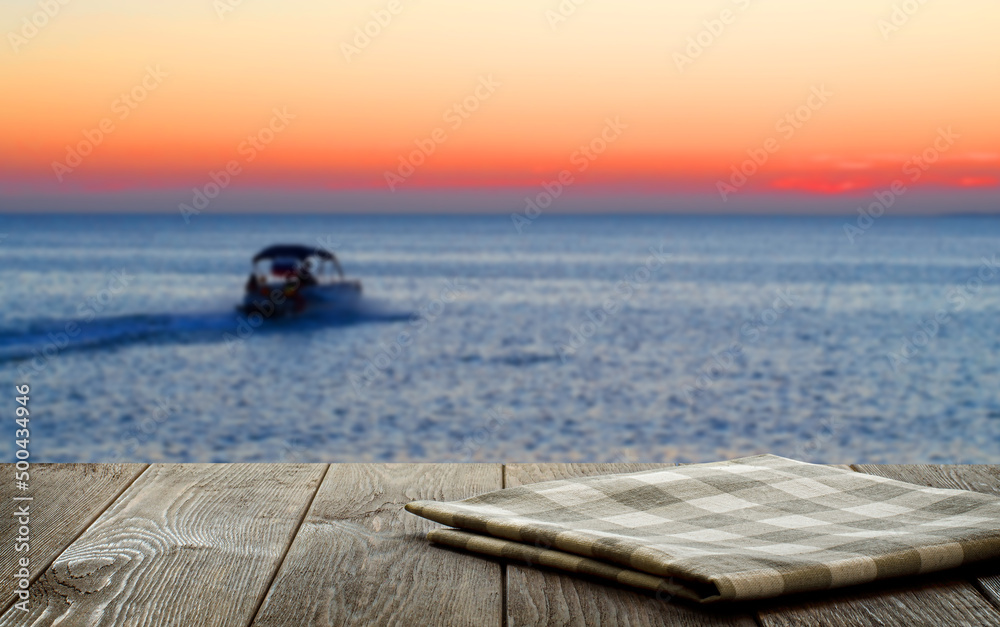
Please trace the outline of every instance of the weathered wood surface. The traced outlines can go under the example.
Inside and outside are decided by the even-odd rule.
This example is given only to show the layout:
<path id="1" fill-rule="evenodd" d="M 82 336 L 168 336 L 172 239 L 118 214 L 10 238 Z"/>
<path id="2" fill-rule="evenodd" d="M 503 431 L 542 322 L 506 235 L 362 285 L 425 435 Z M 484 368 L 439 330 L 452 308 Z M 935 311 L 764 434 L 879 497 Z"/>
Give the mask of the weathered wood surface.
<path id="1" fill-rule="evenodd" d="M 778 600 L 768 609 L 762 610 L 759 616 L 760 622 L 767 627 L 799 625 L 891 626 L 908 627 L 915 625 L 1000 625 L 1000 613 L 965 575 L 945 572 L 931 576 L 891 581 L 810 596 L 811 601 L 783 603 Z M 859 465 L 852 468 L 857 471 L 930 486 L 969 489 L 997 493 L 1000 479 L 994 466 L 992 475 L 973 466 L 954 466 L 948 467 Z"/>
<path id="2" fill-rule="evenodd" d="M 0 613 L 17 601 L 12 584 L 19 558 L 29 554 L 29 579 L 33 582 L 73 540 L 77 538 L 134 480 L 146 468 L 146 464 L 33 464 L 29 470 L 29 491 L 18 491 L 14 481 L 14 464 L 5 464 L 0 489 L 0 580 L 3 593 L 0 597 Z M 16 509 L 25 504 L 29 505 L 30 551 L 17 552 L 15 539 L 20 525 L 14 515 Z M 13 497 L 32 497 L 32 501 L 14 501 Z"/>
<path id="3" fill-rule="evenodd" d="M 955 571 L 750 604 L 702 607 L 668 600 L 580 577 L 467 554 L 430 545 L 423 535 L 436 524 L 405 512 L 402 505 L 416 499 L 454 500 L 497 489 L 560 478 L 660 468 L 668 464 L 501 464 L 168 465 L 83 465 L 37 466 L 31 489 L 38 499 L 32 517 L 33 567 L 50 566 L 32 583 L 31 612 L 25 614 L 10 607 L 0 618 L 0 627 L 11 625 L 166 625 L 298 626 L 303 625 L 759 625 L 767 626 L 818 625 L 1000 625 L 1000 565 L 986 564 L 976 570 Z M 933 486 L 970 489 L 1000 495 L 1000 466 L 855 466 L 855 470 Z M 0 573 L 12 572 L 11 546 L 0 546 Z M 0 496 L 9 502 L 13 486 L 5 485 Z M 2 528 L 9 538 L 10 523 L 5 517 Z M 14 600 L 5 581 L 4 598 Z"/>
<path id="4" fill-rule="evenodd" d="M 870 627 L 874 625 L 887 627 L 1000 625 L 1000 615 L 976 590 L 968 581 L 954 577 L 936 577 L 926 584 L 924 578 L 913 578 L 809 595 L 809 601 L 775 602 L 759 612 L 760 623 L 766 627 L 821 626 Z"/>
<path id="5" fill-rule="evenodd" d="M 403 511 L 404 504 L 417 499 L 455 500 L 502 488 L 502 464 L 335 464 L 330 469 L 254 623 L 254 627 L 409 625 L 498 626 L 502 624 L 502 593 L 501 566 L 496 562 L 433 546 L 424 537 L 437 524 Z"/>
<path id="6" fill-rule="evenodd" d="M 87 625 L 114 627 L 137 625 L 245 626 L 251 621 L 302 519 L 326 467 L 322 465 L 174 464 L 151 466 L 63 553 L 31 588 L 31 612 L 25 613 L 11 607 L 0 619 L 0 626 Z"/>
<path id="7" fill-rule="evenodd" d="M 702 608 L 676 603 L 631 590 L 531 566 L 510 563 L 506 567 L 508 625 L 520 627 L 534 625 L 708 626 L 722 625 L 752 627 L 757 625 L 750 614 L 719 608 Z M 634 472 L 664 467 L 668 464 L 510 464 L 505 467 L 507 487 L 580 476 Z"/>

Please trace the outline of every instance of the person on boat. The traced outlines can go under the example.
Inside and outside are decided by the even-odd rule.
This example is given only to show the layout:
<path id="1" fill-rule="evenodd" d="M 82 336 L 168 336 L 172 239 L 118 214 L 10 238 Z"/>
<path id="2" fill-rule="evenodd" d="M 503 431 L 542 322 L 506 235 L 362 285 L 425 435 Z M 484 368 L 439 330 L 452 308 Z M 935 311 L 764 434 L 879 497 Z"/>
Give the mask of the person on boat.
<path id="1" fill-rule="evenodd" d="M 311 265 L 308 260 L 299 267 L 297 274 L 300 286 L 304 287 L 317 284 L 317 280 L 311 271 Z"/>

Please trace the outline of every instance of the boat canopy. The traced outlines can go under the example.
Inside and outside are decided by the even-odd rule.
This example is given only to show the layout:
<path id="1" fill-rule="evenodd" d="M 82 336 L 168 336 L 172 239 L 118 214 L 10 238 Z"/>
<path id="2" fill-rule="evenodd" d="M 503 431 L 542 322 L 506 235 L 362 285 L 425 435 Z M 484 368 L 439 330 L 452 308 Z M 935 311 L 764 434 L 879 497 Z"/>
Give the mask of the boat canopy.
<path id="1" fill-rule="evenodd" d="M 335 261 L 336 259 L 334 255 L 326 249 L 297 245 L 275 245 L 264 249 L 258 253 L 253 257 L 253 264 L 262 260 L 280 258 L 291 258 L 302 260 L 315 256 L 321 259 Z"/>

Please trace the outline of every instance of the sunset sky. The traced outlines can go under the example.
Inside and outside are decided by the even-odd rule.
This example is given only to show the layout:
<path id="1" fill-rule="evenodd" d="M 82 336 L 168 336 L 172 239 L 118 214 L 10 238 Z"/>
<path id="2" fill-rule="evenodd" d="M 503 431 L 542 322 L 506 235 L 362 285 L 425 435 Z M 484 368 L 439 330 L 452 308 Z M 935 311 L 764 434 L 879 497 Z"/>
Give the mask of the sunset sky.
<path id="1" fill-rule="evenodd" d="M 1000 2 L 984 0 L 921 3 L 916 0 L 737 0 L 649 2 L 645 0 L 344 0 L 171 0 L 5 0 L 0 10 L 0 82 L 5 88 L 0 130 L 0 201 L 10 210 L 46 204 L 66 210 L 94 195 L 132 197 L 146 193 L 180 203 L 228 168 L 232 189 L 348 199 L 367 194 L 393 208 L 416 194 L 501 192 L 532 197 L 563 175 L 577 197 L 589 190 L 623 198 L 698 199 L 720 210 L 751 197 L 792 198 L 807 213 L 809 197 L 843 199 L 844 211 L 894 183 L 955 199 L 954 208 L 963 209 L 963 198 L 994 204 L 1000 196 Z"/>

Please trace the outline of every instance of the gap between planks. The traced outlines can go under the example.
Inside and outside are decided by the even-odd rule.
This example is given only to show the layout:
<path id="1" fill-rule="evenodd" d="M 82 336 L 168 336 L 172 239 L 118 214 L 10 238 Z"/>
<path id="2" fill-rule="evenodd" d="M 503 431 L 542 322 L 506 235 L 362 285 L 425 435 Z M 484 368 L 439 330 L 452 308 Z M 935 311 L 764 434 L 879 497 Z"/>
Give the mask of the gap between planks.
<path id="1" fill-rule="evenodd" d="M 507 565 L 505 561 L 500 561 L 501 604 L 501 618 L 500 625 L 503 627 L 509 627 L 508 607 Z M 501 463 L 501 489 L 506 489 L 507 483 L 507 463 Z"/>
<path id="2" fill-rule="evenodd" d="M 89 519 L 57 552 L 53 552 L 51 557 L 37 573 L 29 579 L 29 588 L 35 584 L 70 546 L 74 543 L 109 509 L 114 505 L 126 490 L 148 471 L 152 464 L 145 464 L 142 470 L 126 483 L 120 489 L 107 503 L 104 507 L 94 511 Z M 16 596 L 0 610 L 0 616 L 5 615 L 14 605 L 18 601 Z"/>
<path id="3" fill-rule="evenodd" d="M 321 487 L 329 472 L 331 465 L 325 464 L 318 482 L 292 533 L 290 534 L 282 555 L 275 565 L 267 584 L 264 588 L 247 625 L 253 624 L 273 584 L 276 577 L 287 557 L 291 547 L 311 509 Z M 71 537 L 59 551 L 53 555 L 49 562 L 31 581 L 32 586 L 60 555 L 81 536 L 111 507 L 115 504 L 124 492 L 148 472 L 154 465 L 146 464 L 142 470 L 120 488 L 104 507 L 94 511 L 79 531 Z M 501 616 L 500 625 L 509 626 L 508 605 L 507 565 L 501 564 Z M 980 588 L 977 581 L 974 577 L 971 582 L 972 586 L 987 603 L 996 606 L 995 601 Z M 501 466 L 501 487 L 506 489 L 508 483 L 507 466 L 504 462 Z M 856 472 L 867 474 L 856 464 L 842 466 Z M 763 625 L 760 614 L 752 612 L 751 617 L 757 625 Z M 1 614 L 10 609 L 10 603 L 0 613 Z"/>
<path id="4" fill-rule="evenodd" d="M 316 484 L 316 488 L 309 498 L 309 502 L 303 510 L 296 526 L 291 534 L 282 554 L 275 566 L 266 586 L 263 588 L 254 610 L 250 618 L 244 627 L 249 627 L 254 624 L 266 598 L 274 584 L 276 578 L 288 555 L 290 549 L 311 509 L 316 497 L 328 474 L 331 464 L 327 463 L 324 467 L 319 479 Z"/>

